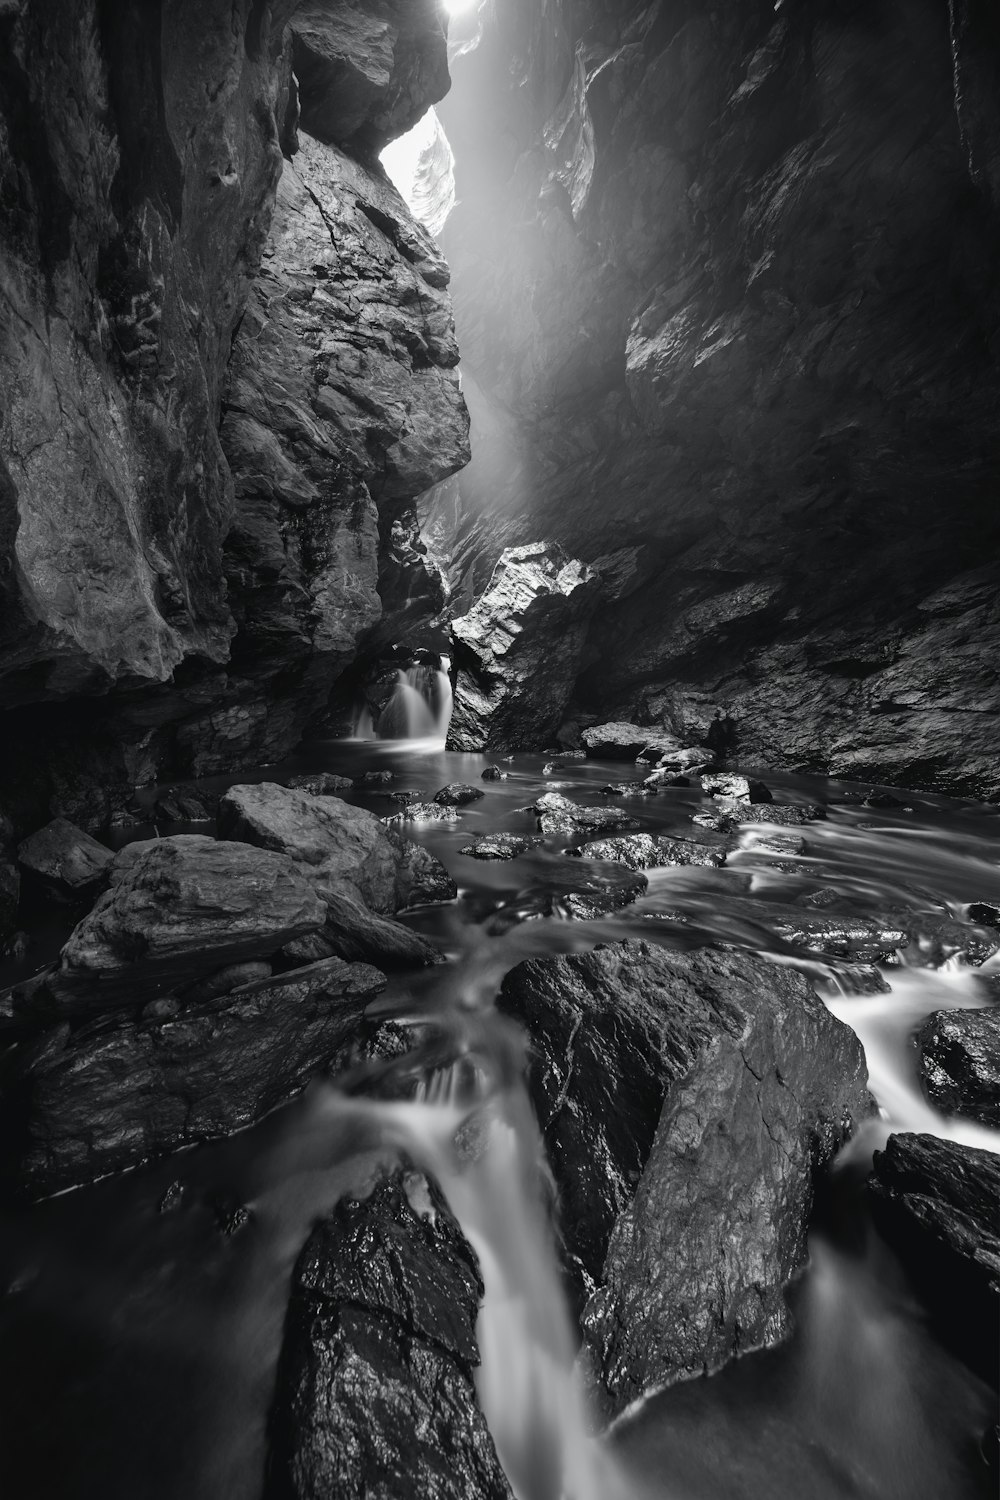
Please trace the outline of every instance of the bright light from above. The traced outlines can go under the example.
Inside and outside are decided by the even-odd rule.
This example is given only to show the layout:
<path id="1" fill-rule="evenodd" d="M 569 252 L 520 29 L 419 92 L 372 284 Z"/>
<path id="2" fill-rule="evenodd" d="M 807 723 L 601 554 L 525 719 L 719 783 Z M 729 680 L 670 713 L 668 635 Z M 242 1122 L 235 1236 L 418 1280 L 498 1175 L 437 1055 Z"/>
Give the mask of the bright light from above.
<path id="1" fill-rule="evenodd" d="M 444 9 L 449 15 L 453 16 L 458 15 L 472 8 L 477 0 L 443 0 Z"/>

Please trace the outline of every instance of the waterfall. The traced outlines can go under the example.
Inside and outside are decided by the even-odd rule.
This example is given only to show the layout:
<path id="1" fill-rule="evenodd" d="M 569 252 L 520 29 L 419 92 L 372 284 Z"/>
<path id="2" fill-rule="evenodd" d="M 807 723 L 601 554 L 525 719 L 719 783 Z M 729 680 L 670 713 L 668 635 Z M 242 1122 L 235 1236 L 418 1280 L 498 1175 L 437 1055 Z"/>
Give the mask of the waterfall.
<path id="1" fill-rule="evenodd" d="M 442 740 L 446 737 L 452 710 L 452 690 L 447 671 L 426 665 L 414 665 L 404 671 L 400 669 L 392 696 L 377 720 L 377 737 L 381 739 L 438 739 Z"/>

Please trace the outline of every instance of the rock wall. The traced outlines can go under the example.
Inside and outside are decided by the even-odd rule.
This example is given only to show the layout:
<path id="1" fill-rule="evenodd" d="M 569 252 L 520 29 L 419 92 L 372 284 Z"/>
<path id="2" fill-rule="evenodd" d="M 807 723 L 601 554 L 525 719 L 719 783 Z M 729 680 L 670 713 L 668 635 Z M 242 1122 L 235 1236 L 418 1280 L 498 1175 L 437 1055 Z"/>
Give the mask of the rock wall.
<path id="1" fill-rule="evenodd" d="M 687 738 L 704 732 L 717 707 L 734 715 L 740 759 L 997 797 L 1000 700 L 992 664 L 1000 638 L 996 585 L 1000 299 L 994 270 L 1000 248 L 998 24 L 993 8 L 968 0 L 784 3 L 536 4 L 515 0 L 484 15 L 476 44 L 454 62 L 455 86 L 440 112 L 455 152 L 458 203 L 441 239 L 453 271 L 457 325 L 473 408 L 473 463 L 460 477 L 453 578 L 475 597 L 505 547 L 550 539 L 587 563 L 613 546 L 639 546 L 645 583 L 595 618 L 571 705 L 575 717 L 662 723 Z"/>
<path id="2" fill-rule="evenodd" d="M 445 23 L 434 1 L 332 7 L 240 0 L 233 4 L 19 0 L 0 9 L 0 644 L 0 709 L 7 713 L 1 771 L 17 824 L 64 811 L 92 826 L 108 818 L 136 783 L 166 771 L 202 773 L 273 758 L 290 750 L 379 611 L 379 552 L 397 514 L 469 455 L 444 260 L 381 172 L 376 153 L 448 88 Z"/>

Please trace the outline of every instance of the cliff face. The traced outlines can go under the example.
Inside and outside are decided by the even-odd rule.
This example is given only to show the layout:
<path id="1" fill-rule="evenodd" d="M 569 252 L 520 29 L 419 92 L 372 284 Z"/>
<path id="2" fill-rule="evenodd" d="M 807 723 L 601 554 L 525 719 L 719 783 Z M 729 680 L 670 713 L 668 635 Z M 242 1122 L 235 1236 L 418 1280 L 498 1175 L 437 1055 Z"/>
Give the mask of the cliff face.
<path id="1" fill-rule="evenodd" d="M 379 526 L 388 531 L 396 510 L 464 463 L 469 451 L 444 261 L 385 178 L 376 154 L 448 87 L 445 30 L 436 4 L 376 0 L 356 6 L 129 0 L 122 4 L 19 1 L 0 9 L 0 709 L 18 710 L 5 746 L 6 776 L 40 806 L 100 822 L 133 784 L 163 770 L 207 772 L 287 752 L 378 613 Z"/>
<path id="2" fill-rule="evenodd" d="M 997 282 L 1000 112 L 997 22 L 985 4 L 923 0 L 703 7 L 682 3 L 532 5 L 523 0 L 487 16 L 476 47 L 455 62 L 455 87 L 440 111 L 456 154 L 458 203 L 442 239 L 453 273 L 458 330 L 473 415 L 474 461 L 441 498 L 457 509 L 451 580 L 466 596 L 481 593 L 503 547 L 550 538 L 586 562 L 622 544 L 640 548 L 634 589 L 596 618 L 579 660 L 571 715 L 665 724 L 686 737 L 703 734 L 717 707 L 734 714 L 740 759 L 1000 796 L 995 750 L 1000 704 L 993 663 L 1000 640 L 996 587 L 1000 298 Z"/>

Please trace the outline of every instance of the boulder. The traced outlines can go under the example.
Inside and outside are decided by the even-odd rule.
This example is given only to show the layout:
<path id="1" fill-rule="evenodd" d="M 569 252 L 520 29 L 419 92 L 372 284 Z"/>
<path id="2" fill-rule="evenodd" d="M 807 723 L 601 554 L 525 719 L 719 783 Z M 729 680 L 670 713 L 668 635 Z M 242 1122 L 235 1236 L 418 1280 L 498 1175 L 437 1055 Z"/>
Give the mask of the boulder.
<path id="1" fill-rule="evenodd" d="M 826 819 L 826 810 L 818 804 L 778 804 L 768 801 L 746 803 L 739 800 L 732 807 L 727 806 L 725 815 L 731 824 L 740 825 L 758 823 L 766 823 L 789 827 L 802 826 L 811 821 Z"/>
<path id="2" fill-rule="evenodd" d="M 381 820 L 388 827 L 399 827 L 409 822 L 436 823 L 455 823 L 461 816 L 453 805 L 442 805 L 436 802 L 419 801 L 408 803 L 397 812 Z"/>
<path id="3" fill-rule="evenodd" d="M 350 792 L 354 786 L 353 779 L 330 772 L 319 772 L 288 777 L 285 784 L 290 789 L 302 791 L 315 796 L 330 796 Z"/>
<path id="4" fill-rule="evenodd" d="M 609 784 L 600 789 L 602 796 L 618 796 L 625 797 L 646 798 L 657 795 L 657 784 L 645 781 L 637 782 L 633 781 Z"/>
<path id="5" fill-rule="evenodd" d="M 661 755 L 680 750 L 680 745 L 674 736 L 651 728 L 623 722 L 610 722 L 592 726 L 582 731 L 581 738 L 589 756 L 596 758 L 635 760 L 648 750 L 655 751 L 657 760 Z M 703 752 L 702 761 L 706 758 Z"/>
<path id="6" fill-rule="evenodd" d="M 487 588 L 466 615 L 451 622 L 456 669 L 454 703 L 447 743 L 449 749 L 470 751 L 528 748 L 551 743 L 560 723 L 577 674 L 589 617 L 600 598 L 600 579 L 588 566 L 568 557 L 557 544 L 541 543 L 505 549 L 497 562 Z"/>
<path id="7" fill-rule="evenodd" d="M 683 747 L 664 751 L 656 760 L 654 774 L 666 775 L 694 774 L 712 764 L 714 755 L 703 747 Z"/>
<path id="8" fill-rule="evenodd" d="M 506 781 L 509 777 L 509 773 L 502 771 L 497 765 L 492 765 L 484 770 L 481 774 L 481 779 L 485 781 Z"/>
<path id="9" fill-rule="evenodd" d="M 485 795 L 481 788 L 459 783 L 453 783 L 443 788 L 436 793 L 433 798 L 434 802 L 444 806 L 461 806 L 472 802 L 481 798 Z"/>
<path id="10" fill-rule="evenodd" d="M 396 911 L 396 888 L 399 848 L 376 815 L 333 796 L 317 796 L 265 782 L 231 787 L 219 802 L 219 830 L 221 838 L 237 840 L 286 855 L 321 898 L 338 893 L 360 902 L 377 912 L 390 913 Z"/>
<path id="11" fill-rule="evenodd" d="M 634 828 L 638 826 L 636 819 L 616 808 L 589 807 L 574 803 L 557 792 L 543 794 L 531 807 L 537 817 L 540 830 L 544 833 L 567 832 L 620 828 Z"/>
<path id="12" fill-rule="evenodd" d="M 924 915 L 910 920 L 907 925 L 911 945 L 909 958 L 925 967 L 939 967 L 950 959 L 960 955 L 967 964 L 978 967 L 1000 950 L 1000 932 L 993 928 L 984 926 L 975 927 L 948 917 L 936 917 Z"/>
<path id="13" fill-rule="evenodd" d="M 532 1043 L 528 1082 L 558 1187 L 567 1263 L 577 1306 L 593 1291 L 583 1315 L 584 1334 L 598 1378 L 616 1411 L 651 1386 L 718 1366 L 733 1355 L 784 1336 L 790 1324 L 783 1290 L 803 1263 L 815 1175 L 858 1121 L 871 1111 L 862 1050 L 852 1031 L 831 1016 L 802 975 L 745 953 L 707 949 L 676 952 L 627 941 L 586 953 L 519 964 L 503 981 L 497 1006 L 526 1026 Z"/>
<path id="14" fill-rule="evenodd" d="M 700 779 L 702 790 L 717 799 L 732 799 L 744 803 L 769 803 L 773 800 L 771 794 L 763 783 L 737 774 L 725 772 L 703 774 Z"/>
<path id="15" fill-rule="evenodd" d="M 511 860 L 542 843 L 541 838 L 521 836 L 502 832 L 483 836 L 471 844 L 463 846 L 458 853 L 482 860 Z"/>
<path id="16" fill-rule="evenodd" d="M 153 810 L 154 819 L 168 822 L 211 823 L 215 819 L 218 799 L 184 786 L 177 786 L 169 789 L 157 797 Z"/>
<path id="17" fill-rule="evenodd" d="M 717 868 L 725 864 L 725 851 L 687 840 L 634 832 L 589 842 L 581 847 L 580 854 L 587 859 L 620 863 L 635 871 L 671 866 L 699 866 Z"/>
<path id="18" fill-rule="evenodd" d="M 187 984 L 228 964 L 274 955 L 286 942 L 322 927 L 327 911 L 307 881 L 287 856 L 241 843 L 217 841 L 202 835 L 180 835 L 132 844 L 120 851 L 110 867 L 110 888 L 79 923 L 61 951 L 58 968 L 48 985 L 60 1000 L 92 1006 L 129 1002 L 155 992 Z"/>
<path id="19" fill-rule="evenodd" d="M 242 1129 L 297 1092 L 314 1073 L 330 1064 L 358 1026 L 367 1004 L 384 988 L 384 976 L 375 969 L 333 958 L 294 972 L 242 986 L 220 998 L 184 1005 L 169 1018 L 99 1018 L 71 1032 L 67 1024 L 58 1029 L 44 1055 L 27 1058 L 21 1083 L 27 1097 L 27 1141 L 19 1172 L 34 1191 L 53 1192 L 135 1164 L 149 1156 Z"/>
<path id="20" fill-rule="evenodd" d="M 868 1199 L 875 1225 L 899 1257 L 930 1312 L 940 1336 L 986 1380 L 995 1385 L 1000 1364 L 1000 1235 L 996 1208 L 1000 1198 L 1000 1156 L 928 1135 L 898 1134 L 889 1137 L 885 1151 L 875 1153 L 873 1172 L 868 1181 Z"/>
<path id="21" fill-rule="evenodd" d="M 106 882 L 114 856 L 111 850 L 64 818 L 57 818 L 21 842 L 18 847 L 18 861 L 23 872 L 38 889 L 59 900 L 80 901 L 94 896 Z"/>
<path id="22" fill-rule="evenodd" d="M 368 1198 L 342 1201 L 315 1229 L 295 1267 L 270 1425 L 272 1493 L 293 1500 L 354 1500 L 362 1494 L 376 1500 L 512 1500 L 476 1395 L 474 1372 L 479 1360 L 475 1326 L 483 1288 L 476 1258 L 437 1189 L 416 1172 L 396 1171 L 378 1181 Z"/>
<path id="23" fill-rule="evenodd" d="M 444 962 L 444 956 L 439 949 L 403 924 L 381 914 L 375 913 L 351 897 L 332 893 L 326 897 L 327 919 L 321 935 L 331 952 L 346 960 L 375 963 L 388 969 L 413 965 L 427 965 Z"/>
<path id="24" fill-rule="evenodd" d="M 915 1034 L 921 1082 L 929 1101 L 944 1113 L 968 1116 L 991 1128 L 1000 1128 L 1000 1006 L 979 1009 L 938 1011 L 928 1017 Z"/>
<path id="25" fill-rule="evenodd" d="M 1000 906 L 993 902 L 975 902 L 969 904 L 966 909 L 966 914 L 969 921 L 980 926 L 1000 927 Z"/>
<path id="26" fill-rule="evenodd" d="M 391 770 L 371 770 L 354 777 L 353 786 L 359 789 L 364 789 L 368 787 L 385 785 L 390 783 L 396 778 Z"/>
<path id="27" fill-rule="evenodd" d="M 458 891 L 456 883 L 437 857 L 422 845 L 404 838 L 401 842 L 396 881 L 396 910 L 400 911 L 418 905 L 450 901 L 456 898 Z"/>

